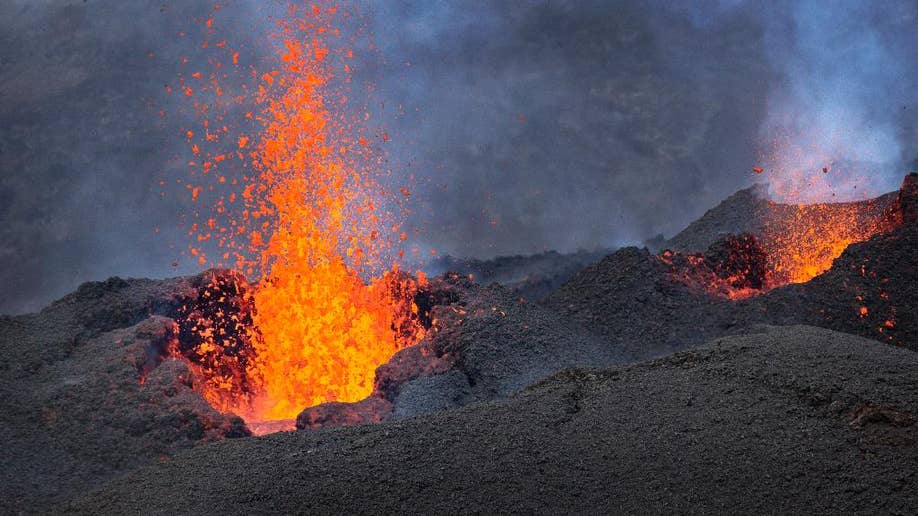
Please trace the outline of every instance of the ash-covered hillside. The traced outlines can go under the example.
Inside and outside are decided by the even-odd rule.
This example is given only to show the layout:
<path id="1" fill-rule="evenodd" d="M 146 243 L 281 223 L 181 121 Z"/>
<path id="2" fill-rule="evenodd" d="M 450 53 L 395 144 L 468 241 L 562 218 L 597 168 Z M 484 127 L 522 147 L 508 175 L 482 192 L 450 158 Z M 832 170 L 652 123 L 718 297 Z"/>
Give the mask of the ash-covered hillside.
<path id="1" fill-rule="evenodd" d="M 917 174 L 907 176 L 900 191 L 861 203 L 857 218 L 865 221 L 890 214 L 901 223 L 889 231 L 848 246 L 827 271 L 804 283 L 785 285 L 745 299 L 735 300 L 711 294 L 704 286 L 684 281 L 683 270 L 644 249 L 628 248 L 613 253 L 597 264 L 585 269 L 546 299 L 545 304 L 636 355 L 651 357 L 700 344 L 712 338 L 742 331 L 756 324 L 808 324 L 856 334 L 914 349 L 918 348 L 918 260 L 915 251 L 918 240 L 915 206 Z M 676 248 L 699 249 L 731 233 L 762 231 L 762 220 L 774 220 L 793 207 L 768 202 L 747 189 L 732 196 L 670 241 Z M 828 205 L 834 210 L 845 207 Z"/>
<path id="2" fill-rule="evenodd" d="M 539 301 L 565 283 L 578 272 L 584 268 L 597 262 L 612 251 L 608 249 L 590 251 L 581 250 L 573 253 L 561 253 L 551 251 L 530 255 L 501 256 L 486 260 L 471 258 L 460 258 L 445 256 L 437 259 L 424 268 L 427 272 L 438 275 L 448 272 L 469 276 L 476 282 L 485 285 L 492 283 L 499 283 L 514 293 L 530 301 Z"/>
<path id="3" fill-rule="evenodd" d="M 586 512 L 669 513 L 915 513 L 918 501 L 913 465 L 918 456 L 918 354 L 867 339 L 806 326 L 762 327 L 758 333 L 721 339 L 707 346 L 650 362 L 599 371 L 570 371 L 558 375 L 505 402 L 482 404 L 403 421 L 356 427 L 281 434 L 204 446 L 170 460 L 149 466 L 59 509 L 72 514 L 125 513 L 409 513 L 413 514 Z"/>

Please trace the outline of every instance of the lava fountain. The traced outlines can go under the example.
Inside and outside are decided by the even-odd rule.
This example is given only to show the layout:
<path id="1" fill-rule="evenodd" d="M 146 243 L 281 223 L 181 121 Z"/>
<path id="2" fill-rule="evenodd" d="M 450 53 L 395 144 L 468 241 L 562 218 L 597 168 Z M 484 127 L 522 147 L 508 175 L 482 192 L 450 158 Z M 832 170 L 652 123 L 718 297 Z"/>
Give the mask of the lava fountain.
<path id="1" fill-rule="evenodd" d="M 764 170 L 756 166 L 753 173 L 766 175 L 771 187 L 771 199 L 756 198 L 748 211 L 754 220 L 746 221 L 746 233 L 724 237 L 703 253 L 677 253 L 667 250 L 656 257 L 669 268 L 675 280 L 713 295 L 735 300 L 748 298 L 788 284 L 807 282 L 831 268 L 835 259 L 850 245 L 889 231 L 901 224 L 902 218 L 895 192 L 864 200 L 844 202 L 812 202 L 814 199 L 834 198 L 832 183 L 823 177 L 832 173 L 845 175 L 836 181 L 853 190 L 858 184 L 865 185 L 866 176 L 855 176 L 847 172 L 832 172 L 828 167 L 812 170 L 793 168 Z"/>
<path id="2" fill-rule="evenodd" d="M 752 169 L 756 175 L 767 179 L 772 200 L 766 213 L 762 215 L 761 243 L 768 256 L 768 285 L 773 288 L 784 284 L 805 282 L 826 271 L 850 244 L 867 240 L 873 235 L 891 230 L 900 223 L 892 195 L 882 196 L 871 176 L 878 173 L 867 164 L 834 159 L 831 153 L 825 150 L 841 148 L 828 134 L 819 139 L 830 140 L 821 144 L 801 145 L 788 134 L 778 134 L 762 157 L 765 166 Z"/>
<path id="3" fill-rule="evenodd" d="M 214 72 L 207 78 L 198 71 L 181 79 L 181 89 L 192 101 L 200 126 L 186 133 L 197 160 L 192 162 L 192 176 L 201 183 L 187 187 L 197 203 L 208 193 L 214 204 L 189 229 L 196 243 L 188 251 L 202 264 L 224 266 L 230 261 L 237 274 L 215 273 L 194 307 L 186 307 L 184 323 L 192 337 L 176 352 L 193 362 L 199 390 L 216 409 L 236 413 L 251 423 L 293 419 L 304 408 L 329 401 L 357 401 L 372 393 L 375 369 L 402 347 L 416 343 L 424 334 L 412 296 L 418 286 L 410 276 L 400 272 L 392 251 L 406 238 L 393 207 L 400 200 L 385 189 L 369 130 L 360 124 L 370 116 L 349 115 L 348 98 L 353 52 L 335 22 L 348 13 L 328 5 L 302 9 L 291 5 L 273 36 L 275 65 L 264 71 L 241 67 L 239 53 L 224 41 L 207 42 L 223 59 L 207 60 Z M 229 129 L 227 112 L 244 110 L 248 131 Z M 231 161 L 246 171 L 240 179 L 230 179 L 219 170 Z M 222 253 L 221 261 L 209 260 L 206 245 L 215 243 Z M 242 70 L 243 81 L 226 81 L 228 67 Z M 205 21 L 209 38 L 216 39 L 211 17 Z"/>

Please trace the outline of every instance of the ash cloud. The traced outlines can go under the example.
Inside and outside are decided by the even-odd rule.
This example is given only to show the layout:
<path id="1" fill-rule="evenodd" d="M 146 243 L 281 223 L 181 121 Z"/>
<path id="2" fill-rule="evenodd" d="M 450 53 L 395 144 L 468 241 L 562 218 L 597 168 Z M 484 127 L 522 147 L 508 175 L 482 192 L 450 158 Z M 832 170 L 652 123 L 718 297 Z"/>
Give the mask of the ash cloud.
<path id="1" fill-rule="evenodd" d="M 179 252 L 187 244 L 178 217 L 194 208 L 174 182 L 186 176 L 187 151 L 164 89 L 180 74 L 179 58 L 199 53 L 193 18 L 206 16 L 212 8 L 211 2 L 32 1 L 17 0 L 0 4 L 0 184 L 0 278 L 5 292 L 0 301 L 0 313 L 33 311 L 89 280 L 102 279 L 115 275 L 160 277 L 194 272 L 196 265 L 179 259 Z M 240 15 L 241 39 L 254 37 Z M 160 108 L 170 116 L 159 117 Z"/>
<path id="2" fill-rule="evenodd" d="M 808 127 L 815 120 L 846 160 L 878 163 L 877 187 L 891 190 L 917 154 L 915 45 L 915 3 L 847 0 L 841 3 L 711 1 L 674 7 L 668 2 L 532 1 L 508 10 L 493 2 L 447 2 L 397 0 L 360 6 L 378 50 L 358 67 L 359 78 L 376 84 L 371 110 L 394 139 L 386 146 L 394 172 L 418 177 L 412 196 L 414 243 L 462 257 L 615 246 L 675 232 L 725 196 L 753 181 L 750 172 L 776 128 L 806 142 L 816 137 Z M 194 272 L 199 267 L 179 254 L 187 243 L 178 216 L 195 208 L 175 180 L 184 178 L 188 150 L 179 133 L 180 119 L 158 117 L 157 111 L 176 112 L 162 88 L 177 78 L 179 56 L 197 57 L 194 18 L 210 13 L 213 2 L 15 1 L 0 4 L 0 276 L 7 294 L 0 301 L 0 313 L 35 310 L 84 281 L 116 275 L 157 277 Z M 268 24 L 265 3 L 251 0 L 226 4 L 220 17 L 238 45 L 248 45 L 256 58 Z"/>
<path id="3" fill-rule="evenodd" d="M 769 62 L 782 74 L 782 81 L 770 92 L 768 115 L 762 126 L 762 137 L 766 142 L 777 138 L 793 142 L 790 149 L 784 148 L 772 159 L 779 166 L 793 167 L 813 156 L 840 162 L 855 174 L 869 175 L 872 179 L 865 186 L 875 195 L 897 188 L 907 167 L 918 157 L 918 145 L 915 137 L 916 105 L 918 40 L 913 33 L 918 19 L 918 2 L 843 0 L 829 6 L 821 2 L 791 2 L 781 6 L 782 15 L 764 17 Z"/>
<path id="4" fill-rule="evenodd" d="M 658 232 L 670 233 L 744 181 L 773 73 L 766 64 L 756 20 L 746 12 L 731 13 L 701 29 L 690 23 L 684 15 L 634 3 L 536 2 L 521 10 L 497 11 L 486 7 L 443 10 L 429 4 L 405 2 L 391 10 L 409 18 L 404 31 L 395 30 L 383 53 L 411 55 L 411 66 L 381 89 L 413 106 L 421 105 L 421 113 L 394 133 L 413 138 L 414 165 L 430 183 L 422 193 L 430 207 L 417 213 L 421 221 L 435 220 L 423 235 L 430 245 L 452 254 L 483 256 L 550 249 L 570 250 L 639 241 Z M 395 22 L 387 16 L 375 32 Z"/>

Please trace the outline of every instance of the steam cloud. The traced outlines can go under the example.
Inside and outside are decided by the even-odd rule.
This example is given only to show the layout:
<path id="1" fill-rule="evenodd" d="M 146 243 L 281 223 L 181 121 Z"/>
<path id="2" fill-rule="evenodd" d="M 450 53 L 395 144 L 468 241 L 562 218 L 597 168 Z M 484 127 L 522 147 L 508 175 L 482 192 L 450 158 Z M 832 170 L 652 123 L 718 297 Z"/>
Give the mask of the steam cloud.
<path id="1" fill-rule="evenodd" d="M 445 253 L 480 256 L 620 245 L 674 232 L 723 197 L 755 180 L 749 169 L 764 158 L 778 167 L 801 155 L 772 147 L 777 133 L 805 152 L 819 153 L 870 171 L 872 189 L 891 191 L 918 156 L 915 102 L 918 6 L 912 1 L 774 2 L 711 1 L 673 7 L 670 2 L 536 1 L 509 10 L 494 2 L 368 1 L 361 8 L 380 52 L 367 55 L 357 78 L 377 84 L 371 109 L 394 139 L 387 147 L 394 171 L 419 178 L 413 193 L 415 243 Z M 179 57 L 200 58 L 193 19 L 210 13 L 213 2 L 15 1 L 0 3 L 0 277 L 5 288 L 0 313 L 35 310 L 84 281 L 116 275 L 157 277 L 195 272 L 197 265 L 180 254 L 186 242 L 177 216 L 196 208 L 176 180 L 184 178 L 188 151 L 178 131 L 183 121 L 163 88 L 179 74 Z M 248 0 L 224 6 L 219 23 L 256 59 L 268 24 L 265 2 Z"/>

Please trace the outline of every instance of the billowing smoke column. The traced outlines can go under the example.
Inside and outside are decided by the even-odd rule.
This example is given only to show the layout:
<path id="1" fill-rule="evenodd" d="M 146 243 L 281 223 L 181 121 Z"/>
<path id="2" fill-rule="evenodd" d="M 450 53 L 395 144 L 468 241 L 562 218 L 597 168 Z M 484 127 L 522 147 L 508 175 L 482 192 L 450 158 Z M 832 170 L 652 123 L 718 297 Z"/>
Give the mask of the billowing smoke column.
<path id="1" fill-rule="evenodd" d="M 763 10 L 768 57 L 784 78 L 769 94 L 768 114 L 761 127 L 762 168 L 776 198 L 784 202 L 807 203 L 866 199 L 896 189 L 906 167 L 918 157 L 918 146 L 915 142 L 915 92 L 918 82 L 915 57 L 918 53 L 918 38 L 914 38 L 914 27 L 918 20 L 918 4 L 912 2 L 844 0 L 830 4 L 812 1 L 791 2 L 771 12 L 771 6 Z"/>
<path id="2" fill-rule="evenodd" d="M 815 2 L 714 0 L 699 2 L 534 1 L 508 8 L 496 2 L 356 1 L 341 4 L 361 8 L 385 63 L 365 59 L 354 67 L 355 79 L 371 78 L 378 86 L 371 123 L 383 116 L 394 137 L 390 157 L 426 181 L 411 190 L 414 221 L 429 229 L 418 237 L 408 229 L 408 238 L 454 255 L 479 256 L 613 246 L 677 232 L 706 209 L 750 182 L 776 178 L 783 162 L 823 174 L 812 180 L 834 182 L 815 198 L 782 199 L 789 202 L 854 198 L 894 189 L 918 155 L 918 114 L 912 93 L 916 88 L 916 5 L 910 0 Z M 222 7 L 213 26 L 225 34 L 201 49 L 204 27 L 189 27 L 191 19 L 212 11 L 214 2 L 42 2 L 16 0 L 0 2 L 0 166 L 6 173 L 0 183 L 0 281 L 5 287 L 0 313 L 36 310 L 84 281 L 116 275 L 158 277 L 197 272 L 198 262 L 180 255 L 185 228 L 177 228 L 175 213 L 196 210 L 189 197 L 174 195 L 175 180 L 189 162 L 186 146 L 174 137 L 178 126 L 191 126 L 173 112 L 186 99 L 178 88 L 166 95 L 164 85 L 180 70 L 191 78 L 219 48 L 238 51 L 242 79 L 249 80 L 249 66 L 272 52 L 262 49 L 268 15 L 283 14 L 273 1 L 237 0 Z M 843 187 L 845 170 L 869 179 Z M 222 72 L 237 70 L 227 58 Z M 221 162 L 228 184 L 235 178 Z M 749 171 L 754 165 L 765 169 L 760 176 Z"/>

